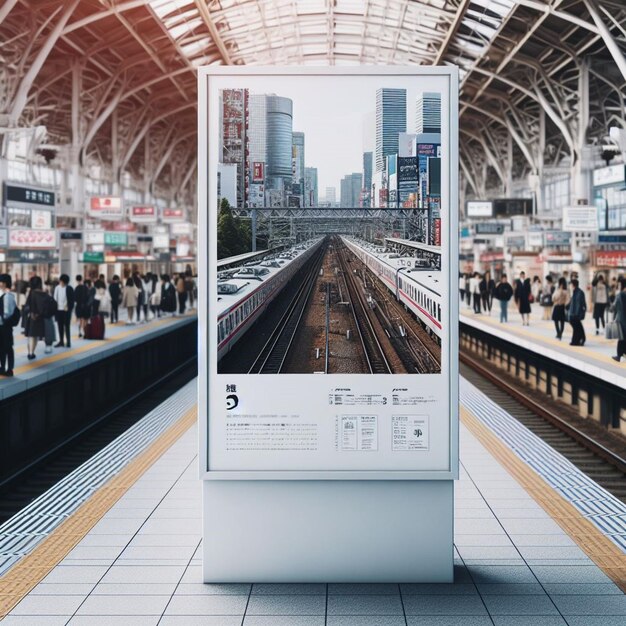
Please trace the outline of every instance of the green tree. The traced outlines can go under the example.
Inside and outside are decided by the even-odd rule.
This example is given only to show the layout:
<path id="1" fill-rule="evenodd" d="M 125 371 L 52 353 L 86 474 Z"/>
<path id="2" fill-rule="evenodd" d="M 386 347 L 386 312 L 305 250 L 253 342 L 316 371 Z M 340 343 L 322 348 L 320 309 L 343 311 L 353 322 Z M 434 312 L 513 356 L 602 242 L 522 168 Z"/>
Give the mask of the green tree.
<path id="1" fill-rule="evenodd" d="M 227 198 L 221 200 L 218 218 L 217 230 L 218 246 L 218 258 L 220 259 L 245 253 L 251 251 L 251 234 L 250 225 L 242 220 L 233 216 L 231 208 Z"/>

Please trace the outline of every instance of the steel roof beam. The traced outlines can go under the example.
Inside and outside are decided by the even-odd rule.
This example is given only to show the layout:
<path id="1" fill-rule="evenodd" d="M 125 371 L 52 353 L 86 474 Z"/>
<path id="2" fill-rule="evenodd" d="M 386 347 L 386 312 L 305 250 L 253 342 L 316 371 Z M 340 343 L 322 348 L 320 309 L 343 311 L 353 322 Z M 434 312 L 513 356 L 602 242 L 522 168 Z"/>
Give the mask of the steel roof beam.
<path id="1" fill-rule="evenodd" d="M 437 52 L 437 53 L 431 65 L 439 65 L 447 52 L 450 44 L 452 40 L 455 36 L 464 17 L 467 10 L 471 4 L 471 0 L 461 0 L 456 13 L 443 42 Z"/>
<path id="2" fill-rule="evenodd" d="M 205 0 L 194 0 L 195 5 L 209 32 L 214 43 L 219 51 L 225 65 L 232 65 L 233 63 L 229 52 L 216 27 Z"/>
<path id="3" fill-rule="evenodd" d="M 584 4 L 593 20 L 606 46 L 623 76 L 626 80 L 626 59 L 620 48 L 614 39 L 609 29 L 597 11 L 595 0 L 583 0 Z"/>

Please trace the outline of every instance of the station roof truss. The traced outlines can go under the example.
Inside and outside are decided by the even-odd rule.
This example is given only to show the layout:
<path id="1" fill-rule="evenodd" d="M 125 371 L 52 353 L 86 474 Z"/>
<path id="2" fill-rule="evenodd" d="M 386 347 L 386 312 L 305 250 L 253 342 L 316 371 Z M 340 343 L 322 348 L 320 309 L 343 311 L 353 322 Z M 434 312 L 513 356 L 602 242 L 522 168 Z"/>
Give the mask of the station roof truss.
<path id="1" fill-rule="evenodd" d="M 626 93 L 626 2 L 613 0 L 4 0 L 0 10 L 0 132 L 5 136 L 19 128 L 45 126 L 45 136 L 37 135 L 39 147 L 49 148 L 64 167 L 100 165 L 114 181 L 128 172 L 152 189 L 164 189 L 173 197 L 195 195 L 196 143 L 196 67 L 208 64 L 245 65 L 359 65 L 379 64 L 418 65 L 455 64 L 461 68 L 461 171 L 465 189 L 480 197 L 493 186 L 508 191 L 514 178 L 577 166 L 585 149 L 606 140 L 609 125 L 624 125 L 624 100 Z"/>

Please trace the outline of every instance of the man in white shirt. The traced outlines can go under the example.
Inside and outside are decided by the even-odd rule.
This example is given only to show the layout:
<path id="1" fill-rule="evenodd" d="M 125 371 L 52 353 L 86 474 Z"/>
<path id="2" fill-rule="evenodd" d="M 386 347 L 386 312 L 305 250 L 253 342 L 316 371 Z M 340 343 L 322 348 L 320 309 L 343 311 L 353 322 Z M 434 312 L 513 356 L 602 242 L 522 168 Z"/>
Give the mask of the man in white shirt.
<path id="1" fill-rule="evenodd" d="M 54 298 L 57 303 L 56 319 L 59 332 L 59 341 L 55 347 L 71 347 L 70 332 L 70 325 L 72 312 L 75 300 L 73 288 L 69 284 L 69 276 L 65 274 L 61 275 L 59 284 L 55 287 L 54 294 Z M 64 334 L 67 339 L 64 344 Z"/>

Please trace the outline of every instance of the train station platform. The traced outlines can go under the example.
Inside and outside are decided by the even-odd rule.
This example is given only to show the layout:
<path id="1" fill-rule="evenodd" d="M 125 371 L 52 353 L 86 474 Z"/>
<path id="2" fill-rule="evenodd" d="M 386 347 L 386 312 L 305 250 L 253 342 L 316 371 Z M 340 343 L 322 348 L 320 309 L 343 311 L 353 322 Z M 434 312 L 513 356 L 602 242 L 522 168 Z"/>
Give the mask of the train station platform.
<path id="1" fill-rule="evenodd" d="M 521 318 L 512 301 L 509 305 L 508 323 L 499 323 L 499 303 L 495 301 L 490 315 L 486 313 L 476 314 L 462 303 L 460 307 L 460 322 L 498 337 L 531 351 L 569 366 L 591 376 L 623 388 L 626 380 L 626 360 L 622 359 L 621 364 L 610 358 L 616 354 L 616 340 L 607 340 L 604 335 L 604 329 L 600 327 L 600 334 L 596 335 L 595 322 L 588 313 L 583 323 L 586 335 L 585 346 L 570 346 L 571 326 L 566 322 L 565 329 L 562 340 L 557 340 L 554 322 L 541 320 L 543 311 L 539 305 L 533 304 L 529 326 L 523 326 Z"/>
<path id="2" fill-rule="evenodd" d="M 78 339 L 76 322 L 72 322 L 72 348 L 54 348 L 50 354 L 44 353 L 45 346 L 43 341 L 38 342 L 35 360 L 27 360 L 27 339 L 20 331 L 20 326 L 14 330 L 15 354 L 14 377 L 0 377 L 0 401 L 58 378 L 87 365 L 91 364 L 158 336 L 166 330 L 171 330 L 189 323 L 195 316 L 195 310 L 182 316 L 172 317 L 168 316 L 151 320 L 146 323 L 129 325 L 123 319 L 117 324 L 106 324 L 105 340 Z"/>
<path id="3" fill-rule="evenodd" d="M 456 486 L 454 584 L 304 584 L 203 584 L 201 560 L 201 484 L 198 480 L 195 381 L 188 384 L 112 444 L 0 528 L 0 617 L 6 615 L 3 624 L 56 625 L 102 624 L 258 626 L 460 625 L 617 626 L 626 622 L 626 506 L 597 485 L 467 381 L 461 380 L 461 474 Z"/>

